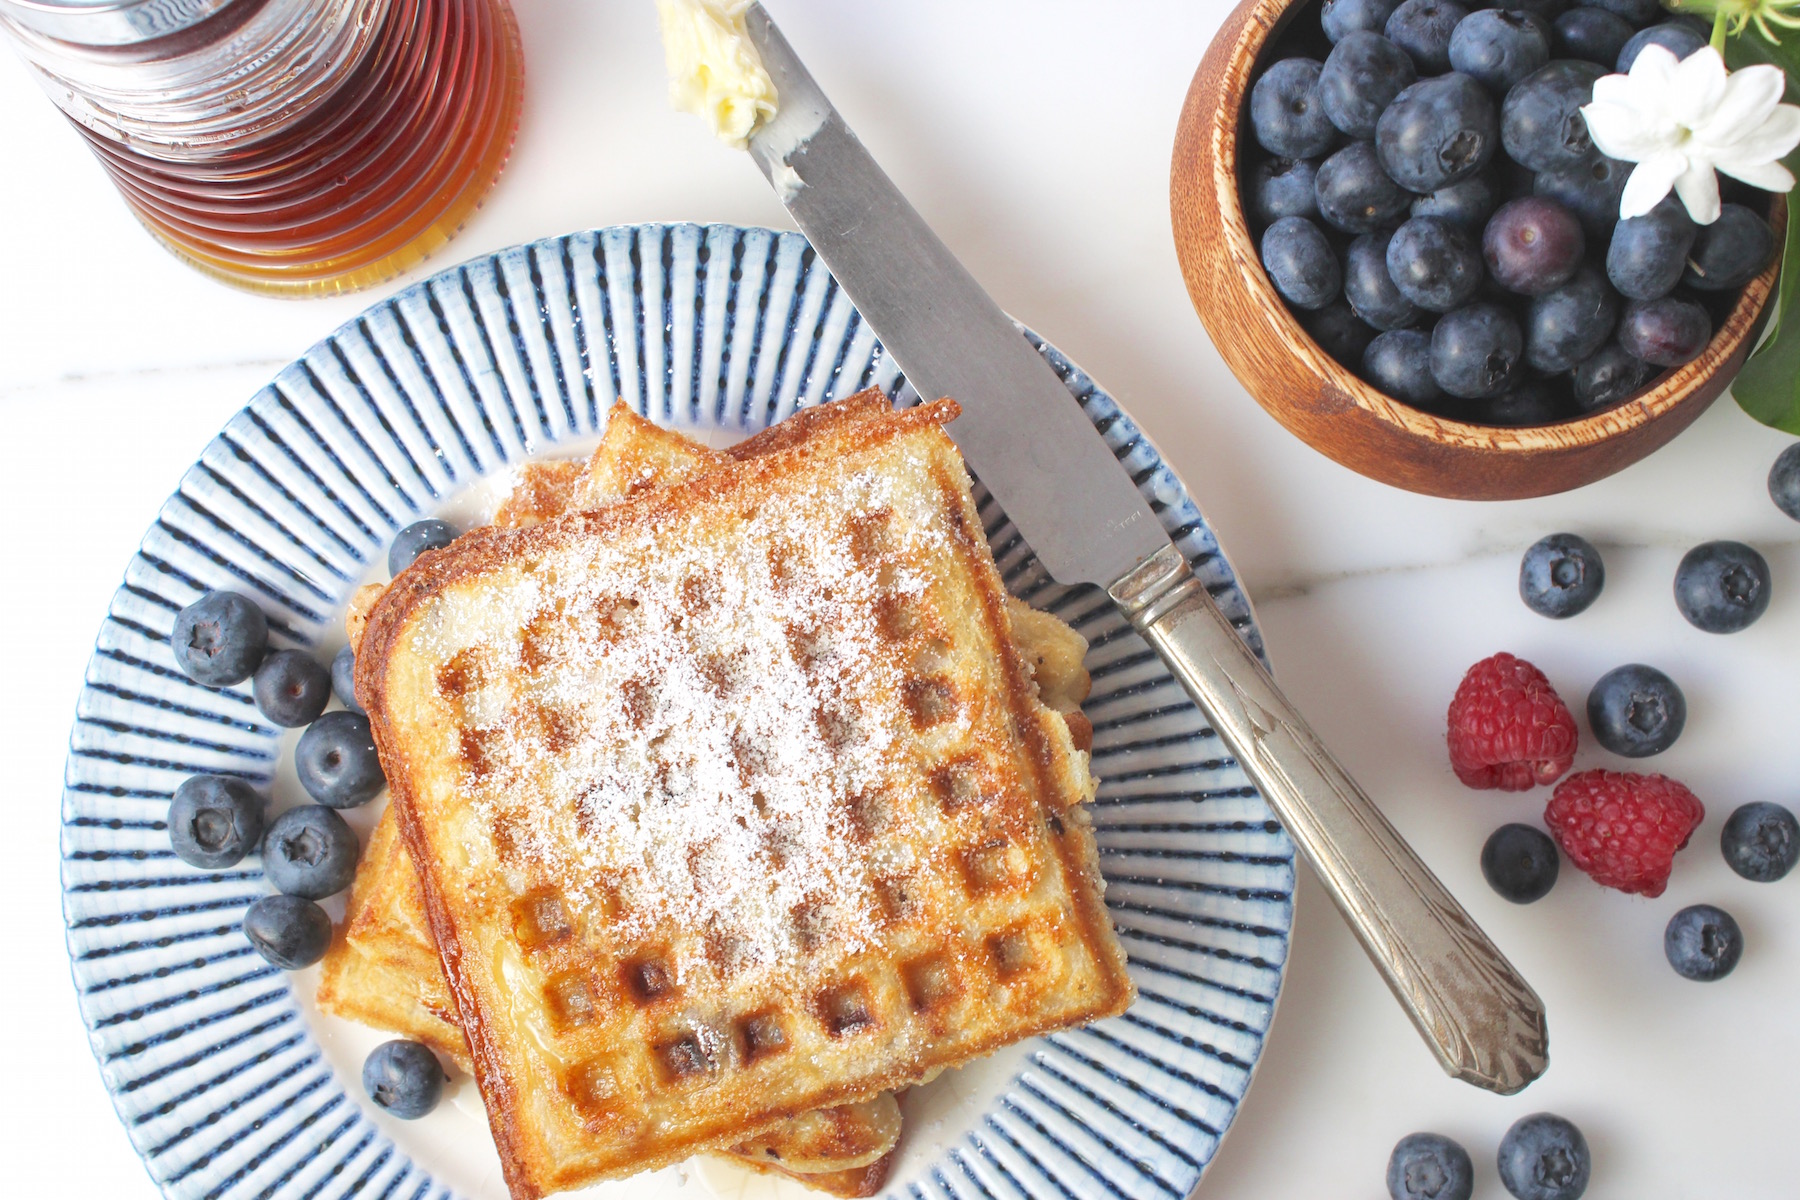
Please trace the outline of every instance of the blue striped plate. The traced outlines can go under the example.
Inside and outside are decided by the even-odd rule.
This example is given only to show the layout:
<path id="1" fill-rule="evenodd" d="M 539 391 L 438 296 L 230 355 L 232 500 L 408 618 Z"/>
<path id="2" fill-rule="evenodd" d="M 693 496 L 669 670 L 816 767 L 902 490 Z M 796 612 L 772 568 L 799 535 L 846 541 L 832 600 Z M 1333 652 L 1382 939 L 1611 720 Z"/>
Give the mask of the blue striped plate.
<path id="1" fill-rule="evenodd" d="M 176 611 L 207 589 L 230 586 L 260 600 L 278 644 L 335 650 L 347 595 L 381 568 L 392 532 L 428 513 L 456 510 L 525 458 L 584 452 L 616 398 L 662 423 L 722 445 L 806 407 L 877 385 L 904 405 L 917 397 L 800 236 L 727 226 L 649 225 L 593 231 L 518 247 L 450 269 L 368 310 L 279 374 L 212 442 L 156 517 L 109 608 L 78 704 L 63 792 L 63 907 L 79 1005 L 117 1111 L 163 1193 L 183 1199 L 504 1197 L 491 1144 L 460 1104 L 405 1125 L 365 1107 L 357 1076 L 362 1053 L 379 1038 L 313 1010 L 314 972 L 289 977 L 256 957 L 238 929 L 245 907 L 265 890 L 256 859 L 214 874 L 189 869 L 170 854 L 164 818 L 174 787 L 199 771 L 237 775 L 267 791 L 277 809 L 298 799 L 282 733 L 259 718 L 245 686 L 220 691 L 193 685 L 175 669 L 166 641 Z M 1293 848 L 1253 788 L 1161 664 L 1094 589 L 1054 585 L 998 506 L 977 489 L 987 533 L 1009 588 L 1064 617 L 1090 638 L 1098 832 L 1114 915 L 1141 997 L 1124 1017 L 1029 1043 L 908 1095 L 908 1134 L 889 1189 L 892 1196 L 1179 1200 L 1193 1189 L 1242 1099 L 1272 1016 L 1288 946 L 1294 882 Z M 1036 341 L 1250 645 L 1261 648 L 1245 596 L 1184 486 L 1116 402 L 1051 346 Z M 630 1196 L 695 1195 L 693 1176 L 679 1168 L 595 1191 Z M 731 1196 L 803 1190 L 706 1166 L 698 1181 Z"/>

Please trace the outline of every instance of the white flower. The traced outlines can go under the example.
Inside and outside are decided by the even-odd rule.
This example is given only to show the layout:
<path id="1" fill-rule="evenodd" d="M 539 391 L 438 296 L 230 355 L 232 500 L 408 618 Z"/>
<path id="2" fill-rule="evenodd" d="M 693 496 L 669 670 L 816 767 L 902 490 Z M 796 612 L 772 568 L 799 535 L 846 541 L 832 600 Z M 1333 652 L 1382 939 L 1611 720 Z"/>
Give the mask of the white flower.
<path id="1" fill-rule="evenodd" d="M 1679 60 L 1664 46 L 1649 45 L 1640 52 L 1627 75 L 1611 74 L 1595 82 L 1592 102 L 1581 109 L 1596 147 L 1610 157 L 1637 163 L 1623 192 L 1620 209 L 1622 219 L 1646 214 L 1673 188 L 1697 223 L 1710 224 L 1720 216 L 1720 199 L 1716 171 L 1771 192 L 1787 192 L 1795 186 L 1795 176 L 1778 161 L 1800 144 L 1800 106 L 1781 103 L 1786 77 L 1777 66 L 1753 65 L 1728 74 L 1720 53 L 1708 46 Z"/>

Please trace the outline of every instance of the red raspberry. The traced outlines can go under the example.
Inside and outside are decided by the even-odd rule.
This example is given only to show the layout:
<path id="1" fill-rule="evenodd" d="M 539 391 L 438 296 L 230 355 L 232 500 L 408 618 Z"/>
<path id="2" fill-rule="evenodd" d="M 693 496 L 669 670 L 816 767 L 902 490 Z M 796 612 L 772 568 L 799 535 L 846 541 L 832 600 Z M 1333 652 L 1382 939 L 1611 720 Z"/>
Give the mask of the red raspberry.
<path id="1" fill-rule="evenodd" d="M 1558 844 L 1574 865 L 1602 885 L 1653 898 L 1662 894 L 1669 878 L 1674 854 L 1687 845 L 1691 834 L 1704 818 L 1704 806 L 1684 785 L 1660 775 L 1643 775 L 1594 769 L 1571 775 L 1556 788 L 1545 810 L 1545 821 Z"/>
<path id="2" fill-rule="evenodd" d="M 1503 652 L 1475 664 L 1465 675 L 1449 707 L 1447 739 L 1451 764 L 1460 781 L 1472 788 L 1520 791 L 1555 781 L 1572 766 L 1579 734 L 1571 713 L 1540 670 L 1528 662 Z"/>

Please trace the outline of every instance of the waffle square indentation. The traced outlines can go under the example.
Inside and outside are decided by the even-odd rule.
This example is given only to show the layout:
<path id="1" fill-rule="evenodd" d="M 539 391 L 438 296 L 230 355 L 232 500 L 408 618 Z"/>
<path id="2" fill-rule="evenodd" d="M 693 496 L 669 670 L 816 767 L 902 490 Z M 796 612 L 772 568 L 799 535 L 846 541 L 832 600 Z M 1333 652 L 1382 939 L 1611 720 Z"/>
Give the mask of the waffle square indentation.
<path id="1" fill-rule="evenodd" d="M 535 949 L 565 940 L 574 934 L 574 923 L 560 895 L 552 889 L 540 889 L 521 897 L 512 904 L 512 922 L 515 939 L 525 949 Z"/>

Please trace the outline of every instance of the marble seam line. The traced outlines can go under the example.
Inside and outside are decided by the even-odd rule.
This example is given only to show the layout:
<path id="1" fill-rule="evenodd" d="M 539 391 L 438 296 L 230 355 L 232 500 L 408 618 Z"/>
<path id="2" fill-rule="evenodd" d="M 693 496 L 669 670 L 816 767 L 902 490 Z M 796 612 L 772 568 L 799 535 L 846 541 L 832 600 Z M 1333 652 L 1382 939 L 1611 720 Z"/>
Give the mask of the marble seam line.
<path id="1" fill-rule="evenodd" d="M 1471 565 L 1495 558 L 1515 558 L 1524 553 L 1523 548 L 1479 546 L 1460 557 L 1427 562 L 1403 563 L 1306 575 L 1257 587 L 1246 583 L 1245 589 L 1257 605 L 1304 597 L 1330 585 L 1394 575 L 1407 575 Z M 1671 532 L 1646 540 L 1620 541 L 1594 541 L 1600 550 L 1645 550 L 1656 549 L 1686 551 L 1696 544 L 1694 535 Z M 1800 526 L 1794 534 L 1775 539 L 1755 538 L 1752 544 L 1766 555 L 1770 549 L 1790 550 L 1800 547 Z"/>

